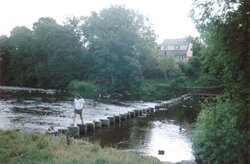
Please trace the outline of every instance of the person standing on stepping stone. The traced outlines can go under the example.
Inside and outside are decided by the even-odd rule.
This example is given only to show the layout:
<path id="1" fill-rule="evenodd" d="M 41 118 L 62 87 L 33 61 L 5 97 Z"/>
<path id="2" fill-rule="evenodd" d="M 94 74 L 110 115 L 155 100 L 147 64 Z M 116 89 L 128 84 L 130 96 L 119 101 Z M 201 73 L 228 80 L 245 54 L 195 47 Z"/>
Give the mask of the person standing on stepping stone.
<path id="1" fill-rule="evenodd" d="M 76 115 L 79 114 L 80 116 L 80 118 L 83 125 L 83 121 L 82 110 L 85 106 L 86 105 L 84 99 L 78 94 L 75 95 L 74 104 L 74 110 L 73 121 L 73 125 L 76 126 L 75 122 L 76 118 Z"/>

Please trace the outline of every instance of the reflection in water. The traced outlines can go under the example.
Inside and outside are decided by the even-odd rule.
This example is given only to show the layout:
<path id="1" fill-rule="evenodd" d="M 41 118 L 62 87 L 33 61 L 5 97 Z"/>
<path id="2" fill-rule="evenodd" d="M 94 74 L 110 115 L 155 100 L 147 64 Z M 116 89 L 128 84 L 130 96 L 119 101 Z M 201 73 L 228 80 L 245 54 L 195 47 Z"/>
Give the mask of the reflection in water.
<path id="1" fill-rule="evenodd" d="M 192 152 L 191 144 L 186 133 L 182 131 L 179 131 L 179 126 L 166 122 L 162 122 L 156 121 L 158 122 L 154 122 L 154 126 L 151 131 L 150 134 L 151 137 L 148 146 L 148 152 L 146 152 L 146 154 L 155 156 L 161 160 L 162 161 L 167 161 L 176 162 L 180 161 L 180 157 L 183 160 L 190 160 L 194 159 Z M 159 154 L 158 150 L 163 150 L 165 154 Z"/>
<path id="2" fill-rule="evenodd" d="M 124 124 L 118 128 L 111 128 L 108 130 L 96 131 L 95 134 L 90 135 L 90 134 L 84 136 L 89 138 L 89 140 L 94 141 L 99 141 L 102 146 L 106 145 L 119 148 L 119 149 L 139 152 L 146 155 L 150 155 L 154 156 L 158 158 L 162 161 L 166 161 L 177 162 L 183 160 L 189 160 L 194 159 L 192 153 L 191 144 L 187 133 L 179 131 L 179 126 L 172 124 L 168 122 L 152 121 L 145 126 L 143 122 L 147 120 L 129 120 L 128 124 Z M 159 155 L 158 152 L 160 150 L 164 150 L 165 153 L 163 155 Z"/>
<path id="3" fill-rule="evenodd" d="M 143 119 L 137 119 L 131 120 L 121 125 L 117 125 L 108 129 L 99 130 L 94 133 L 85 135 L 84 137 L 89 138 L 90 141 L 97 141 L 103 146 L 110 146 L 115 147 L 122 150 L 129 151 L 134 151 L 139 152 L 146 155 L 151 155 L 156 157 L 162 161 L 178 162 L 182 160 L 193 160 L 194 158 L 192 153 L 191 142 L 190 143 L 188 132 L 183 128 L 180 132 L 179 126 L 167 121 L 150 121 L 144 117 Z M 159 150 L 163 150 L 165 154 L 159 155 Z"/>
<path id="4" fill-rule="evenodd" d="M 92 133 L 89 133 L 81 137 L 87 138 L 91 141 L 98 142 L 103 146 L 111 146 L 126 151 L 134 151 L 139 152 L 145 155 L 152 155 L 158 158 L 162 161 L 166 161 L 177 162 L 183 160 L 191 160 L 194 158 L 192 154 L 191 143 L 189 139 L 190 124 L 193 123 L 200 108 L 198 101 L 189 99 L 181 104 L 167 110 L 159 110 L 146 117 L 142 117 L 123 122 L 107 128 L 101 128 Z M 2 90 L 0 89 L 0 129 L 22 129 L 26 131 L 31 131 L 44 132 L 48 129 L 49 125 L 54 125 L 55 129 L 69 126 L 72 122 L 73 105 L 72 107 L 73 98 L 63 94 L 50 93 L 30 92 L 20 90 L 16 91 Z M 110 104 L 98 102 L 91 100 L 86 100 L 88 106 L 83 112 L 85 122 L 96 120 L 119 114 L 125 113 L 134 109 L 150 107 L 153 107 L 157 104 L 153 102 L 123 102 L 119 104 Z M 164 154 L 159 154 L 159 150 L 164 151 Z M 105 109 L 109 107 L 109 111 Z"/>

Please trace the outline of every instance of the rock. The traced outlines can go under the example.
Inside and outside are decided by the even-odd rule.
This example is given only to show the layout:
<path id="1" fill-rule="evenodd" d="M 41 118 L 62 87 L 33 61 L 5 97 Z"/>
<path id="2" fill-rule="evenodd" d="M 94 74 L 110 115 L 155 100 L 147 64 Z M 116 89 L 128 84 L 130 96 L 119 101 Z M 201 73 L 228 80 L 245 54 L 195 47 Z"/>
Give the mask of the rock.
<path id="1" fill-rule="evenodd" d="M 68 132 L 68 128 L 59 128 L 58 131 L 59 134 L 66 134 Z"/>
<path id="2" fill-rule="evenodd" d="M 87 125 L 85 124 L 77 124 L 77 125 L 79 128 L 79 133 L 81 134 L 85 134 L 87 131 Z"/>
<path id="3" fill-rule="evenodd" d="M 109 127 L 110 125 L 109 119 L 100 119 L 101 123 L 102 123 L 102 127 Z"/>
<path id="4" fill-rule="evenodd" d="M 102 126 L 102 122 L 100 121 L 93 121 L 94 125 L 95 123 L 95 128 L 101 128 Z"/>
<path id="5" fill-rule="evenodd" d="M 158 150 L 158 155 L 164 155 L 165 151 L 163 150 Z"/>
<path id="6" fill-rule="evenodd" d="M 68 130 L 67 134 L 69 137 L 78 138 L 80 137 L 80 129 L 77 125 L 77 127 L 73 126 L 75 127 L 70 126 L 69 128 L 68 126 Z"/>
<path id="7" fill-rule="evenodd" d="M 48 131 L 54 131 L 55 130 L 53 125 L 50 125 L 48 129 Z"/>

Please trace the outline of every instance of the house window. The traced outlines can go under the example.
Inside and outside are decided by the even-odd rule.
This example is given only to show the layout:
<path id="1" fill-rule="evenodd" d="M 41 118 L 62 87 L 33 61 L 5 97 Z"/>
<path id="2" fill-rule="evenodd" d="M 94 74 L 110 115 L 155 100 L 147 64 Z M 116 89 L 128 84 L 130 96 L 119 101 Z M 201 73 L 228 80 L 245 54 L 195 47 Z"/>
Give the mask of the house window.
<path id="1" fill-rule="evenodd" d="M 180 49 L 180 45 L 175 45 L 175 50 L 179 50 Z"/>
<path id="2" fill-rule="evenodd" d="M 181 56 L 180 61 L 183 62 L 184 60 L 184 56 Z"/>

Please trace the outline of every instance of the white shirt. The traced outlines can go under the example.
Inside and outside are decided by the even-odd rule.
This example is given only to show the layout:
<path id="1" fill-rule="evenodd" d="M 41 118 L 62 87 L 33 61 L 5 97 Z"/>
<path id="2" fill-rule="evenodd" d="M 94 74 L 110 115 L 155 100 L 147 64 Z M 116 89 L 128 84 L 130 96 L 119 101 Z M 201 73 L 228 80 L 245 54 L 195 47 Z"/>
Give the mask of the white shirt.
<path id="1" fill-rule="evenodd" d="M 83 98 L 79 99 L 74 99 L 74 105 L 75 109 L 79 110 L 83 108 L 83 105 L 85 102 Z"/>

